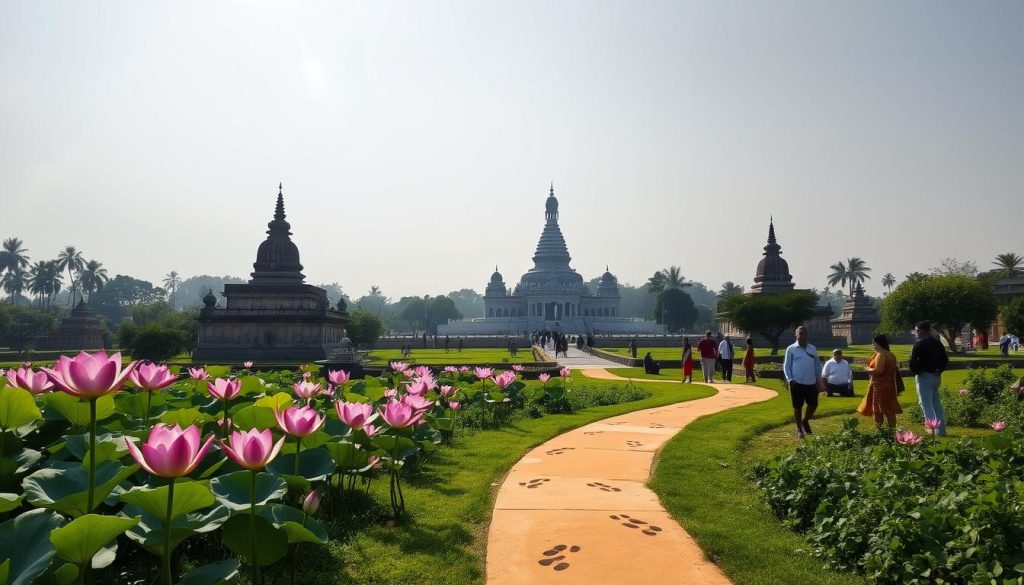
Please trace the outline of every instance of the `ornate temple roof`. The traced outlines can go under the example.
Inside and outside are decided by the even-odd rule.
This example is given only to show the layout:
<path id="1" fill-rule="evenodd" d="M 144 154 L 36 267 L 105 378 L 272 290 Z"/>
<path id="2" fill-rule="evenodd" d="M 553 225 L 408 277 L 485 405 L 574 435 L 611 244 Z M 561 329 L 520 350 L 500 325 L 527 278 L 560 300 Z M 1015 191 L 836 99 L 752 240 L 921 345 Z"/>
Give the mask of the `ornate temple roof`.
<path id="1" fill-rule="evenodd" d="M 542 290 L 554 292 L 579 292 L 584 290 L 583 277 L 570 267 L 571 258 L 558 223 L 558 201 L 554 194 L 552 185 L 545 203 L 545 224 L 533 257 L 534 267 L 524 274 L 516 288 L 516 295 L 531 290 Z"/>
<path id="2" fill-rule="evenodd" d="M 259 247 L 256 261 L 253 266 L 251 284 L 301 284 L 304 280 L 297 247 L 290 239 L 290 224 L 286 221 L 283 198 L 282 185 L 279 183 L 279 191 L 276 204 L 274 218 L 268 225 L 267 238 Z"/>
<path id="3" fill-rule="evenodd" d="M 767 244 L 764 248 L 764 256 L 758 264 L 753 284 L 751 288 L 751 293 L 772 293 L 793 290 L 795 286 L 792 280 L 792 276 L 789 271 L 788 263 L 781 256 L 781 246 L 777 243 L 773 220 L 770 220 L 768 239 Z"/>

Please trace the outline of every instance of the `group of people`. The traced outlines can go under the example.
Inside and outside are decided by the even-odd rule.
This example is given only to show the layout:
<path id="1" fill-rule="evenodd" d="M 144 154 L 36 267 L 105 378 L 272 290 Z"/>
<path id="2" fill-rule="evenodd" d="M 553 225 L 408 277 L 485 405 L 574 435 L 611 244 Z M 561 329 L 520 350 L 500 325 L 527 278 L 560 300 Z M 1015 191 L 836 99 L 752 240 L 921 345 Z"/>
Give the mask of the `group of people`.
<path id="1" fill-rule="evenodd" d="M 998 345 L 1000 352 L 1003 357 L 1008 357 L 1010 351 L 1019 351 L 1021 346 L 1019 337 L 1016 335 L 1005 333 L 1000 337 Z"/>
<path id="2" fill-rule="evenodd" d="M 797 436 L 801 438 L 812 432 L 810 421 L 818 405 L 818 395 L 822 393 L 852 396 L 852 369 L 839 350 L 833 351 L 833 358 L 822 367 L 815 346 L 809 343 L 807 329 L 802 326 L 796 329 L 796 341 L 786 349 L 783 365 L 784 374 L 791 397 Z M 932 432 L 941 436 L 946 434 L 945 415 L 941 404 L 939 390 L 942 374 L 948 366 L 949 360 L 942 343 L 932 335 L 931 324 L 927 321 L 921 321 L 915 327 L 916 342 L 913 346 L 908 366 L 914 375 L 919 401 L 926 420 L 931 421 Z M 897 359 L 890 350 L 888 338 L 883 334 L 873 338 L 873 353 L 866 368 L 869 378 L 868 388 L 856 411 L 873 419 L 880 430 L 884 422 L 892 430 L 896 425 L 896 415 L 902 412 L 898 396 L 904 389 Z"/>
<path id="3" fill-rule="evenodd" d="M 715 372 L 721 370 L 723 382 L 731 382 L 732 378 L 736 351 L 732 341 L 727 337 L 723 337 L 720 332 L 716 339 L 709 329 L 696 346 L 705 383 L 714 383 Z M 756 377 L 754 371 L 754 347 L 752 339 L 746 338 L 745 348 L 741 363 L 745 373 L 745 382 L 756 382 Z M 693 365 L 694 359 L 693 350 L 689 338 L 683 338 L 682 373 L 684 383 L 692 383 Z"/>
<path id="4" fill-rule="evenodd" d="M 569 336 L 556 331 L 541 330 L 536 332 L 531 336 L 534 343 L 539 345 L 544 348 L 550 347 L 555 353 L 555 358 L 562 357 L 567 357 L 570 340 Z"/>

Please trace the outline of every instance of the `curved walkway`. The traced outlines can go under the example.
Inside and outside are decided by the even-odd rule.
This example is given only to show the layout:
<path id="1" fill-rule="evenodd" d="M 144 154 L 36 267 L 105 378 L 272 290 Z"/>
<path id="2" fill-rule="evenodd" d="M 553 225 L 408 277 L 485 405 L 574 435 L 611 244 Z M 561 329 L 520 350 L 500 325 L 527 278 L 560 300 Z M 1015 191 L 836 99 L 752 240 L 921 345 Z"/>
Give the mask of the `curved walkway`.
<path id="1" fill-rule="evenodd" d="M 731 583 L 718 568 L 707 560 L 691 536 L 669 515 L 645 483 L 649 479 L 657 450 L 683 427 L 701 416 L 769 399 L 776 393 L 756 386 L 737 384 L 714 384 L 719 393 L 711 397 L 633 412 L 592 423 L 554 438 L 529 452 L 512 468 L 499 488 L 489 531 L 486 566 L 488 585 L 571 584 L 663 584 L 668 583 L 722 585 Z M 602 370 L 584 370 L 584 375 L 609 379 L 624 379 Z"/>

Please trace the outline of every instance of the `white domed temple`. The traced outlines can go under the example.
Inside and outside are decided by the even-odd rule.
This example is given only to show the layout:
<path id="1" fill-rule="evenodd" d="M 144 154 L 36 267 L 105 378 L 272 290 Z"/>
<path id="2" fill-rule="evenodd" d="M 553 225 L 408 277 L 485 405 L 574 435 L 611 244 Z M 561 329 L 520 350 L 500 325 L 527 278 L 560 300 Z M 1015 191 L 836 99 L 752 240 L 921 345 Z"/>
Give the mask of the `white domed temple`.
<path id="1" fill-rule="evenodd" d="M 625 318 L 620 315 L 620 300 L 617 278 L 606 269 L 600 280 L 596 291 L 590 290 L 583 277 L 570 266 L 571 258 L 558 223 L 559 204 L 552 187 L 545 203 L 545 224 L 533 257 L 534 267 L 524 274 L 512 290 L 508 289 L 497 267 L 486 287 L 484 297 L 485 317 L 465 321 L 455 321 L 439 326 L 439 335 L 506 335 L 545 329 L 573 333 L 614 333 L 663 334 L 663 325 L 638 319 Z"/>

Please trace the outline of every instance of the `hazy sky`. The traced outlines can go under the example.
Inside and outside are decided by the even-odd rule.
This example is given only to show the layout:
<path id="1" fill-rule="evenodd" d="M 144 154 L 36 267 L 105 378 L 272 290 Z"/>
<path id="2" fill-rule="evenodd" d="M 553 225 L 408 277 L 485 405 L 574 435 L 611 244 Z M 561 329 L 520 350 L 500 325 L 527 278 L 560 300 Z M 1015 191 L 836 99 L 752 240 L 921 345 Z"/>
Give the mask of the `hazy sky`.
<path id="1" fill-rule="evenodd" d="M 550 180 L 561 202 L 561 223 L 576 269 L 589 280 L 609 265 L 622 282 L 641 283 L 655 270 L 672 264 L 715 289 L 726 279 L 750 286 L 771 215 L 798 286 L 822 287 L 831 262 L 859 255 L 875 270 L 867 290 L 878 293 L 881 274 L 927 270 L 948 256 L 975 260 L 985 270 L 997 252 L 1024 252 L 1018 232 L 1024 205 L 1024 3 L 1020 2 L 502 2 L 63 2 L 7 0 L 0 4 L 0 237 L 22 237 L 34 260 L 53 257 L 64 244 L 74 244 L 109 269 L 159 282 L 167 272 L 248 276 L 282 180 L 288 213 L 309 282 L 338 282 L 355 298 L 375 284 L 394 297 L 472 287 L 481 292 L 496 263 L 510 284 L 531 266 Z"/>

